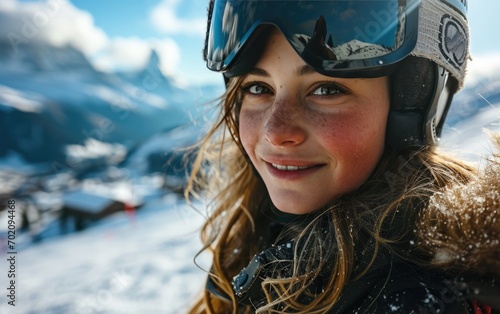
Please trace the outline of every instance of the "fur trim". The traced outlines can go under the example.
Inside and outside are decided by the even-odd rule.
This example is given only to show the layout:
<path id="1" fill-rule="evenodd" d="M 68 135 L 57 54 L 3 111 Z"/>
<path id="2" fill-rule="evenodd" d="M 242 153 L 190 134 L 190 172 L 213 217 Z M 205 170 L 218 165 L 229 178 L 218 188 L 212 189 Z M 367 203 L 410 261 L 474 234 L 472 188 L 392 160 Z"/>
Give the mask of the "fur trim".
<path id="1" fill-rule="evenodd" d="M 430 252 L 433 256 L 432 265 L 470 274 L 491 275 L 495 278 L 500 279 L 500 133 L 491 133 L 490 136 L 497 149 L 487 161 L 485 167 L 469 182 L 465 184 L 455 184 L 435 194 L 430 200 L 428 207 L 421 213 L 419 227 L 417 231 L 420 241 L 420 245 L 426 252 Z"/>

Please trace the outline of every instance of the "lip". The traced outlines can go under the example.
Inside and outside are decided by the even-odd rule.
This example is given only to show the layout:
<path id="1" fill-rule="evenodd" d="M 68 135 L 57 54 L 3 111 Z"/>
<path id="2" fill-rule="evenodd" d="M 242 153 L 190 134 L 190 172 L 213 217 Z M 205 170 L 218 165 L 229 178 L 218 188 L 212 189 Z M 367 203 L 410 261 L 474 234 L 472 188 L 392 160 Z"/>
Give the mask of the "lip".
<path id="1" fill-rule="evenodd" d="M 274 177 L 279 179 L 290 180 L 298 180 L 302 179 L 311 174 L 317 171 L 326 164 L 320 164 L 302 161 L 296 160 L 271 159 L 269 160 L 264 160 L 269 173 Z M 279 169 L 272 165 L 288 166 L 288 170 Z M 293 168 L 298 168 L 294 170 Z"/>

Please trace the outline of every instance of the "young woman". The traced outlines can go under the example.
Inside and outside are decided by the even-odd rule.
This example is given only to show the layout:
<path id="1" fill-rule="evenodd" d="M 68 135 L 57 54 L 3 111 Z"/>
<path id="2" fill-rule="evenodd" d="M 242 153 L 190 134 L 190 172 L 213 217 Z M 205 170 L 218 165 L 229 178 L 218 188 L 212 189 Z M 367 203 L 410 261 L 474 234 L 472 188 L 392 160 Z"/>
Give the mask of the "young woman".
<path id="1" fill-rule="evenodd" d="M 219 118 L 202 141 L 187 193 L 195 196 L 201 188 L 209 198 L 209 215 L 202 232 L 205 249 L 213 253 L 213 263 L 203 295 L 191 309 L 191 313 L 490 313 L 500 293 L 495 281 L 500 275 L 499 157 L 478 177 L 473 167 L 438 152 L 435 147 L 453 94 L 462 86 L 468 57 L 468 28 L 466 18 L 466 2 L 457 0 L 390 0 L 270 1 L 212 0 L 210 4 L 205 57 L 209 69 L 223 73 L 228 88 L 221 101 Z"/>

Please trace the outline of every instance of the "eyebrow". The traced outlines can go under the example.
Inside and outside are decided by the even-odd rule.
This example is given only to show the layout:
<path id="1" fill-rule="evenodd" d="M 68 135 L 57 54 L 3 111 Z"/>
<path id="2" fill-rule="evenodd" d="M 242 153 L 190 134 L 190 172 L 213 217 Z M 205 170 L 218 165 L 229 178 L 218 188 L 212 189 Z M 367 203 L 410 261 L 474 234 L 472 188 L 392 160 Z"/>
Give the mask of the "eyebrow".
<path id="1" fill-rule="evenodd" d="M 312 67 L 306 64 L 301 66 L 297 68 L 296 73 L 298 76 L 302 76 L 314 73 L 316 72 Z M 251 75 L 252 75 L 264 77 L 268 77 L 270 76 L 268 72 L 264 69 L 255 67 L 250 71 L 246 74 Z"/>
<path id="2" fill-rule="evenodd" d="M 310 66 L 306 64 L 299 67 L 296 72 L 298 74 L 296 75 L 302 76 L 315 73 L 317 72 Z"/>

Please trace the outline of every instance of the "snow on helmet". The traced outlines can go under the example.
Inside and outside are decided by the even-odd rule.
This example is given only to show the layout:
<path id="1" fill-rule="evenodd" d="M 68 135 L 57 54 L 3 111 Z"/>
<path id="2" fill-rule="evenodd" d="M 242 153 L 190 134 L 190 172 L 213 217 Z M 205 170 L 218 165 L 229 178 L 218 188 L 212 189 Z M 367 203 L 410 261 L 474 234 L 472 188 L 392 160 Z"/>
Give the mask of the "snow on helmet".
<path id="1" fill-rule="evenodd" d="M 262 36 L 270 25 L 279 29 L 302 59 L 318 72 L 328 76 L 346 78 L 391 76 L 391 109 L 388 120 L 386 140 L 387 144 L 397 148 L 437 144 L 446 114 L 456 91 L 463 86 L 466 66 L 469 58 L 469 35 L 467 19 L 467 0 L 211 0 L 208 9 L 208 21 L 204 55 L 207 66 L 210 70 L 223 73 L 226 79 L 246 73 L 255 65 L 264 47 Z"/>

